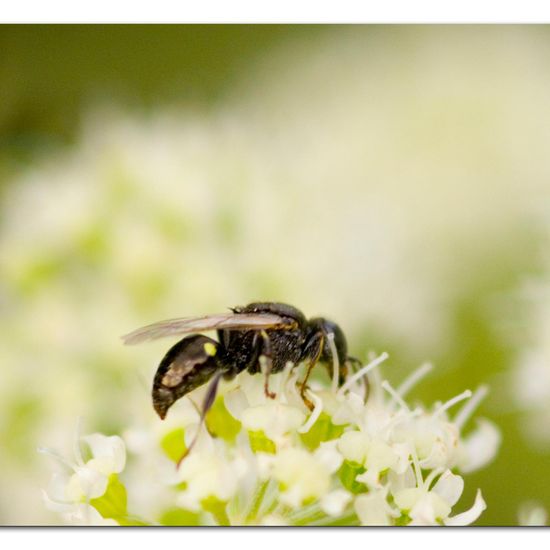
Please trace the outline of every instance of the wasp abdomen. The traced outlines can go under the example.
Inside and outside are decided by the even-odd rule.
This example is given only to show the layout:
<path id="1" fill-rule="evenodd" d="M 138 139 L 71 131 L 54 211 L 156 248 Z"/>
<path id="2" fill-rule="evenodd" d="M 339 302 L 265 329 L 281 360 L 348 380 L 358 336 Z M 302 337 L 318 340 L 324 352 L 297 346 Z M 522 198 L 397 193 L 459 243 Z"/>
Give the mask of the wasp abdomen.
<path id="1" fill-rule="evenodd" d="M 185 338 L 173 346 L 166 354 L 159 366 L 154 379 L 152 393 L 154 409 L 163 419 L 171 405 L 179 398 L 205 383 L 219 369 L 216 357 L 219 343 L 203 335 L 194 335 Z"/>

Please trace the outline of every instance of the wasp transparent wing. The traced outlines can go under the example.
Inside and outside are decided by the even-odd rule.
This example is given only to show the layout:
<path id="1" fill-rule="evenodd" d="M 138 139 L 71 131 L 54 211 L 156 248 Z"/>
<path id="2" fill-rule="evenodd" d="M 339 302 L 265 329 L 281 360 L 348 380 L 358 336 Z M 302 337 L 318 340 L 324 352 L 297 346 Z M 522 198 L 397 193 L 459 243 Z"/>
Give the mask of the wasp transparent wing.
<path id="1" fill-rule="evenodd" d="M 122 337 L 124 344 L 132 345 L 147 341 L 190 333 L 224 329 L 225 330 L 248 330 L 281 329 L 291 327 L 294 322 L 274 314 L 242 313 L 229 313 L 227 314 L 213 315 L 198 317 L 177 318 L 158 322 L 138 329 Z"/>

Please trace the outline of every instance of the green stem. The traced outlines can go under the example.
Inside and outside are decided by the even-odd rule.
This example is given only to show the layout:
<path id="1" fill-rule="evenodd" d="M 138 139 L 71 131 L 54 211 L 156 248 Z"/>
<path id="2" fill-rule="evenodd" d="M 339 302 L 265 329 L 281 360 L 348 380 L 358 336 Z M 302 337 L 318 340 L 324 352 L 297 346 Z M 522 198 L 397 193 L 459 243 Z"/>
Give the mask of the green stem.
<path id="1" fill-rule="evenodd" d="M 323 519 L 310 524 L 310 525 L 315 526 L 356 526 L 361 525 L 355 513 L 344 516 L 340 516 L 335 518 L 328 516 Z"/>
<path id="2" fill-rule="evenodd" d="M 245 518 L 245 523 L 247 524 L 253 522 L 256 518 L 263 501 L 265 495 L 269 484 L 269 480 L 268 480 L 261 483 L 255 493 L 249 510 Z"/>
<path id="3" fill-rule="evenodd" d="M 313 504 L 305 507 L 296 511 L 296 512 L 288 514 L 287 518 L 290 523 L 294 525 L 306 525 L 312 522 L 317 521 L 327 516 L 321 509 L 318 502 Z"/>

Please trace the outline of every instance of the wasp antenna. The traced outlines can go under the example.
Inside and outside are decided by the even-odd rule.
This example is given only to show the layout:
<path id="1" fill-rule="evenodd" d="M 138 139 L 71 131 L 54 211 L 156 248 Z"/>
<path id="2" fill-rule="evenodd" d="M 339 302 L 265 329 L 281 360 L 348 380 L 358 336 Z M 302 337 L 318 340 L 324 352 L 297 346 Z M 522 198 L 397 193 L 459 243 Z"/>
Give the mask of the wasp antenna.
<path id="1" fill-rule="evenodd" d="M 189 455 L 197 440 L 200 434 L 202 426 L 204 425 L 206 415 L 211 408 L 215 400 L 219 383 L 224 373 L 225 372 L 218 372 L 214 377 L 208 386 L 204 400 L 202 404 L 202 408 L 200 416 L 198 429 L 191 443 L 176 464 L 176 468 L 178 469 L 185 458 Z"/>

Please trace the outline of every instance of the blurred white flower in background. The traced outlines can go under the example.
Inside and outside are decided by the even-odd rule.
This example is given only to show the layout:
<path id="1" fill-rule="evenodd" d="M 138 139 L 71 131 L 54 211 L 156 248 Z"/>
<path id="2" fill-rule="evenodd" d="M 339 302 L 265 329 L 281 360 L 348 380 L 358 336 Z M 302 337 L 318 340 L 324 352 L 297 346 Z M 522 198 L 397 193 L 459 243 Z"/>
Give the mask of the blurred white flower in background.
<path id="1" fill-rule="evenodd" d="M 520 506 L 518 514 L 518 523 L 522 526 L 547 526 L 548 518 L 547 510 L 539 504 L 535 502 L 525 502 Z"/>
<path id="2" fill-rule="evenodd" d="M 464 444 L 460 431 L 485 391 L 466 392 L 430 410 L 418 406 L 411 410 L 403 399 L 403 393 L 373 376 L 368 399 L 364 402 L 364 387 L 350 378 L 340 389 L 313 382 L 307 396 L 315 403 L 311 413 L 299 396 L 297 389 L 298 370 L 289 365 L 284 372 L 272 377 L 272 389 L 277 388 L 276 399 L 265 397 L 263 377 L 242 372 L 233 382 L 226 384 L 206 420 L 206 426 L 199 425 L 199 414 L 189 415 L 189 402 L 200 399 L 204 389 L 193 392 L 171 414 L 171 422 L 184 422 L 157 440 L 157 449 L 144 447 L 135 454 L 158 454 L 160 448 L 172 462 L 163 464 L 164 472 L 158 479 L 159 468 L 144 468 L 131 460 L 121 479 L 128 475 L 125 487 L 155 485 L 164 477 L 164 483 L 172 488 L 172 502 L 152 499 L 149 510 L 152 516 L 145 518 L 138 502 L 118 503 L 111 490 L 101 500 L 92 500 L 105 494 L 106 483 L 94 480 L 83 489 L 79 480 L 78 491 L 72 490 L 74 476 L 81 478 L 120 471 L 120 439 L 96 434 L 82 438 L 91 445 L 93 458 L 78 468 L 65 486 L 65 496 L 78 511 L 83 502 L 90 503 L 105 519 L 132 525 L 128 510 L 140 517 L 139 522 L 153 524 L 286 525 L 467 525 L 476 521 L 486 506 L 479 490 L 472 506 L 463 513 L 450 515 L 463 492 L 464 479 L 450 469 L 460 470 L 458 456 L 471 453 L 469 464 L 485 464 L 494 457 L 498 448 L 498 431 L 493 427 L 492 448 L 479 459 L 474 448 Z M 199 428 L 197 443 L 176 471 L 175 464 L 196 437 Z M 470 400 L 451 420 L 447 411 L 465 398 Z M 66 523 L 82 522 L 81 517 L 59 509 Z M 360 371 L 363 376 L 381 363 L 380 358 Z M 55 511 L 58 504 L 49 496 L 45 502 Z M 253 426 L 244 421 L 250 414 L 255 419 Z M 91 472 L 90 476 L 80 475 L 82 469 Z M 347 420 L 342 420 L 341 410 L 346 410 Z M 420 376 L 413 374 L 411 380 L 418 381 Z"/>
<path id="3" fill-rule="evenodd" d="M 519 296 L 524 304 L 521 333 L 526 342 L 516 361 L 516 365 L 510 376 L 510 392 L 516 404 L 522 412 L 523 428 L 528 440 L 544 449 L 548 449 L 550 444 L 550 284 L 546 278 L 535 280 L 530 280 L 522 289 Z"/>
<path id="4" fill-rule="evenodd" d="M 35 461 L 34 448 L 45 443 L 60 448 L 75 416 L 83 416 L 95 432 L 120 433 L 130 422 L 149 426 L 154 414 L 150 405 L 150 379 L 165 344 L 123 349 L 117 336 L 136 326 L 162 318 L 209 313 L 254 300 L 276 299 L 295 304 L 309 315 L 322 314 L 337 320 L 351 337 L 371 329 L 401 344 L 417 357 L 431 357 L 449 342 L 452 303 L 479 277 L 491 277 L 491 259 L 510 247 L 521 247 L 530 234 L 530 207 L 546 195 L 550 166 L 546 149 L 550 131 L 546 106 L 550 83 L 538 31 L 511 30 L 505 35 L 493 29 L 422 29 L 417 31 L 351 32 L 309 44 L 294 44 L 260 63 L 226 101 L 204 113 L 159 108 L 149 116 L 131 115 L 115 108 L 90 113 L 74 148 L 33 165 L 6 187 L 0 220 L 0 306 L 0 358 L 7 367 L 2 369 L 0 429 L 6 450 L 0 456 L 0 471 L 10 471 L 0 496 L 0 521 L 10 523 L 53 521 L 42 513 L 36 488 L 45 468 Z M 409 433 L 415 433 L 415 446 L 425 467 L 444 467 L 451 449 L 474 466 L 482 463 L 478 438 L 455 448 L 456 433 L 441 419 L 409 416 L 400 408 Z M 358 427 L 372 467 L 366 482 L 375 486 L 383 477 L 384 467 L 394 472 L 404 465 L 399 443 L 372 432 L 379 419 L 366 420 Z M 263 418 L 274 443 L 303 420 L 304 411 L 295 407 L 272 416 L 269 402 L 247 416 L 247 403 L 236 417 L 250 429 Z M 322 401 L 341 420 L 353 418 L 359 403 Z M 326 509 L 338 508 L 348 498 L 339 493 L 324 493 Z M 128 491 L 145 506 L 151 499 L 130 482 Z M 151 446 L 151 437 L 135 432 L 132 445 Z M 285 496 L 294 502 L 305 496 L 303 487 Z M 161 483 L 154 487 L 161 499 L 170 499 Z M 277 514 L 267 514 L 265 523 L 283 521 Z M 146 452 L 135 460 L 147 463 Z"/>

